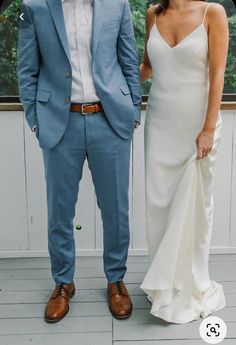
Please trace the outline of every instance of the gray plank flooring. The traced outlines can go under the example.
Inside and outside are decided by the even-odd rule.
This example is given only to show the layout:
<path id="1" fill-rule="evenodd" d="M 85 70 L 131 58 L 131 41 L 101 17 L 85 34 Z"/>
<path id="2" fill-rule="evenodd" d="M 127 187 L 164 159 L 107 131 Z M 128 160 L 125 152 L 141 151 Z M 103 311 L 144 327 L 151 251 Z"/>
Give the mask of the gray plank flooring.
<path id="1" fill-rule="evenodd" d="M 139 287 L 149 264 L 149 259 L 145 256 L 134 256 L 128 258 L 128 271 L 125 279 L 134 304 L 134 310 L 131 318 L 121 321 L 115 319 L 111 316 L 107 306 L 106 291 L 106 280 L 103 272 L 102 261 L 101 257 L 83 257 L 77 258 L 77 266 L 75 280 L 77 289 L 76 294 L 72 300 L 69 315 L 59 323 L 52 325 L 46 324 L 43 319 L 44 308 L 54 286 L 51 276 L 49 258 L 0 259 L 0 345 L 46 345 L 50 344 L 67 345 L 77 344 L 84 345 L 198 345 L 204 344 L 199 335 L 199 328 L 200 320 L 184 325 L 168 324 L 152 316 L 149 311 L 150 305 L 145 296 Z M 214 314 L 220 317 L 226 322 L 228 329 L 227 337 L 221 344 L 228 345 L 236 344 L 236 255 L 232 254 L 210 255 L 210 261 L 209 265 L 212 279 L 219 281 L 224 286 L 227 307 Z"/>

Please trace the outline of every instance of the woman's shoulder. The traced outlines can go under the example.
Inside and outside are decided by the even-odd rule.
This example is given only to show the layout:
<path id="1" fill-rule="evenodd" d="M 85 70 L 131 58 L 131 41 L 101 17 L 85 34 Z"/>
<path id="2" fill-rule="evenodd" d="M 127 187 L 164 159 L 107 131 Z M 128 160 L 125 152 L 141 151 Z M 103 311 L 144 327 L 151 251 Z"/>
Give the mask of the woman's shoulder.
<path id="1" fill-rule="evenodd" d="M 206 7 L 207 11 L 206 17 L 210 20 L 214 20 L 214 21 L 221 18 L 225 18 L 226 16 L 226 12 L 224 6 L 221 5 L 221 4 L 213 2 L 209 3 L 206 3 L 205 9 Z"/>
<path id="2" fill-rule="evenodd" d="M 156 11 L 159 6 L 159 4 L 156 4 L 151 6 L 147 9 L 146 14 L 146 16 L 149 18 L 153 18 L 151 17 L 155 16 Z"/>
<path id="3" fill-rule="evenodd" d="M 219 3 L 213 2 L 209 2 L 205 4 L 205 8 L 207 9 L 208 7 L 208 12 L 209 14 L 213 13 L 217 14 L 218 13 L 225 13 L 225 9 L 224 6 Z"/>

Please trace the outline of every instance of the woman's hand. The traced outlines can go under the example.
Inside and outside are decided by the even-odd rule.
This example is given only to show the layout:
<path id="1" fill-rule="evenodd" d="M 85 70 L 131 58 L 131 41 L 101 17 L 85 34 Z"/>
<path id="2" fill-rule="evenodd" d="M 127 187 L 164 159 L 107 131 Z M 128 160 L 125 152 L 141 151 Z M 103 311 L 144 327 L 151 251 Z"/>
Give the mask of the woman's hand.
<path id="1" fill-rule="evenodd" d="M 208 131 L 203 129 L 199 134 L 196 140 L 197 148 L 197 160 L 203 159 L 204 158 L 211 152 L 213 144 L 214 136 L 214 131 Z"/>

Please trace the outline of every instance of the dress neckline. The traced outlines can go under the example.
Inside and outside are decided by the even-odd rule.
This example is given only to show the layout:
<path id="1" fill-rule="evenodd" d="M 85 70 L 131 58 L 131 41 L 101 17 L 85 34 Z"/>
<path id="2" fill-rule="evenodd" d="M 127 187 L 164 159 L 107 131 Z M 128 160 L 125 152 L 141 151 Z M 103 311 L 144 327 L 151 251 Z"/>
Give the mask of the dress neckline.
<path id="1" fill-rule="evenodd" d="M 199 25 L 193 30 L 177 43 L 176 45 L 172 46 L 169 45 L 161 34 L 155 22 L 153 26 L 154 27 L 155 25 L 155 28 L 160 37 L 163 42 L 168 48 L 173 50 L 174 49 L 178 47 L 182 43 L 189 38 L 197 31 L 201 28 L 203 27 L 204 28 L 204 32 L 207 33 L 204 23 L 202 23 Z"/>

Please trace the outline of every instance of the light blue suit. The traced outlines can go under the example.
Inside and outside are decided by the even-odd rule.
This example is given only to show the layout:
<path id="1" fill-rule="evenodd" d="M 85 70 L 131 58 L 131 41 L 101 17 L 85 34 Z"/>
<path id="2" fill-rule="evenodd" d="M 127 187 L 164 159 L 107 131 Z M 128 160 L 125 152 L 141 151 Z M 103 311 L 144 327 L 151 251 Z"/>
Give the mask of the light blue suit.
<path id="1" fill-rule="evenodd" d="M 53 276 L 56 282 L 70 283 L 73 279 L 74 269 L 74 250 L 73 227 L 74 210 L 78 192 L 78 183 L 81 178 L 84 161 L 87 157 L 103 219 L 104 233 L 104 263 L 107 279 L 111 282 L 122 280 L 126 270 L 126 262 L 129 239 L 128 208 L 128 185 L 130 144 L 134 128 L 134 121 L 140 121 L 140 113 L 141 96 L 138 60 L 130 10 L 128 0 L 94 0 L 93 34 L 92 39 L 92 68 L 95 87 L 105 112 L 83 117 L 81 113 L 70 113 L 72 78 L 70 56 L 62 9 L 61 0 L 24 0 L 23 4 L 24 20 L 20 22 L 18 70 L 20 97 L 24 107 L 27 122 L 31 128 L 37 127 L 36 135 L 43 150 L 47 188 L 48 211 L 49 250 L 51 258 Z"/>

